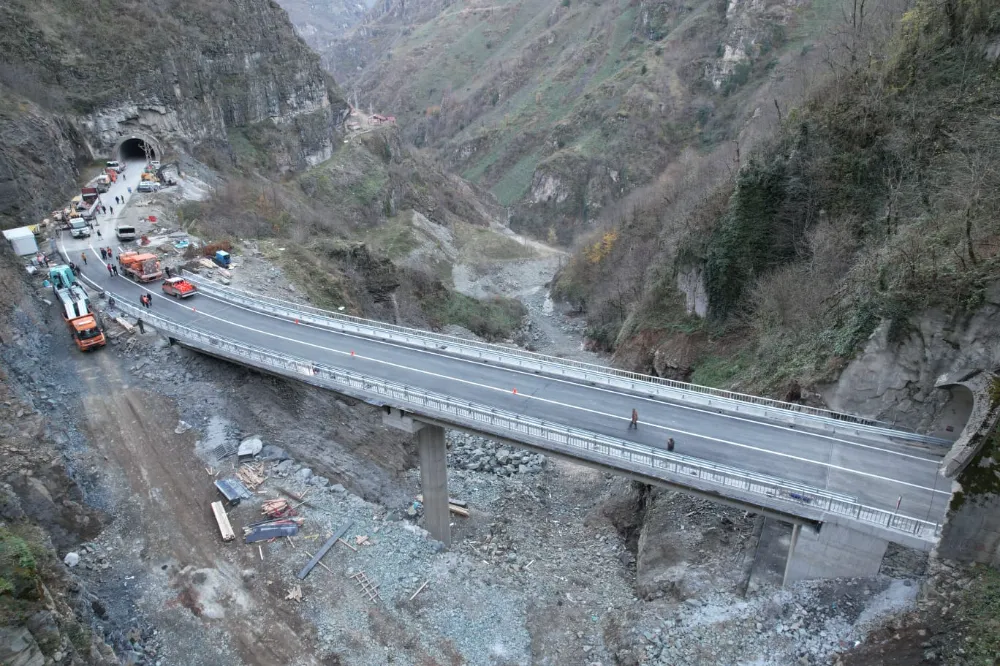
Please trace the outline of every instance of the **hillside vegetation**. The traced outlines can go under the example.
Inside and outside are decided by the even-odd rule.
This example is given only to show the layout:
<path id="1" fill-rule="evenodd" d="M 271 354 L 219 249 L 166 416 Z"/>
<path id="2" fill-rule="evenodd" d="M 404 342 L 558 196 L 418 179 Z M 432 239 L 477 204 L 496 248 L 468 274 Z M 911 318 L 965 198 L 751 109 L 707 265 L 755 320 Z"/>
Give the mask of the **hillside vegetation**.
<path id="1" fill-rule="evenodd" d="M 950 0 L 946 2 L 920 1 L 892 21 L 892 36 L 856 34 L 855 50 L 844 50 L 831 78 L 801 106 L 788 111 L 779 131 L 731 172 L 692 159 L 684 174 L 661 178 L 655 193 L 613 218 L 581 250 L 559 280 L 559 292 L 586 309 L 593 337 L 630 366 L 710 383 L 781 394 L 788 387 L 832 378 L 882 321 L 890 321 L 890 340 L 908 336 L 908 317 L 931 307 L 969 313 L 982 303 L 986 283 L 1000 276 L 997 254 L 1000 249 L 1000 129 L 995 112 L 1000 93 L 1000 10 L 988 0 Z M 706 320 L 690 314 L 697 300 L 708 300 Z M 714 183 L 711 188 L 693 188 L 694 181 Z"/>
<path id="2" fill-rule="evenodd" d="M 326 56 L 351 99 L 358 99 L 361 106 L 397 116 L 406 140 L 431 150 L 446 167 L 489 189 L 501 205 L 510 206 L 512 227 L 550 241 L 570 243 L 579 231 L 593 228 L 602 211 L 628 193 L 652 181 L 687 146 L 704 153 L 734 139 L 746 139 L 747 126 L 774 116 L 773 97 L 794 97 L 802 74 L 816 66 L 818 40 L 841 9 L 839 1 L 817 0 L 803 5 L 779 0 L 749 4 L 699 0 L 684 3 L 674 0 L 591 2 L 576 0 L 504 0 L 456 4 L 434 0 L 379 3 L 362 23 L 335 44 Z"/>
<path id="3" fill-rule="evenodd" d="M 180 212 L 181 220 L 206 238 L 235 240 L 247 238 L 262 240 L 268 257 L 277 262 L 317 305 L 330 308 L 344 307 L 350 313 L 409 324 L 439 328 L 453 323 L 492 340 L 508 339 L 519 326 L 526 311 L 518 301 L 500 298 L 481 301 L 452 291 L 448 258 L 435 244 L 434 227 L 456 235 L 460 252 L 468 244 L 480 260 L 508 258 L 512 244 L 489 231 L 500 211 L 486 202 L 478 191 L 454 176 L 442 173 L 434 164 L 402 144 L 395 129 L 388 127 L 352 138 L 329 159 L 280 183 L 253 173 L 255 151 L 236 153 L 236 166 L 228 172 L 226 184 L 215 191 L 207 201 L 187 203 Z M 411 260 L 410 255 L 429 245 L 428 251 Z M 479 235 L 489 236 L 492 242 L 485 242 Z"/>

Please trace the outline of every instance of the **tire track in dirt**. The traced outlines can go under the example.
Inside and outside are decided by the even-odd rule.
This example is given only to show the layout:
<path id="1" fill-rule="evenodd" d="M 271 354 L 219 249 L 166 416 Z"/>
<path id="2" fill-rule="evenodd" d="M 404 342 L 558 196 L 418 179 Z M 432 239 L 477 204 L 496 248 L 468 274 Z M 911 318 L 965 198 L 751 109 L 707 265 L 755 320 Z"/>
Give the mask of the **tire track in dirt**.
<path id="1" fill-rule="evenodd" d="M 109 465 L 120 466 L 129 487 L 115 491 L 140 518 L 126 530 L 136 532 L 145 545 L 141 552 L 142 564 L 151 571 L 166 561 L 175 561 L 177 571 L 164 595 L 176 598 L 163 613 L 190 613 L 207 628 L 221 627 L 244 663 L 266 665 L 315 664 L 312 627 L 307 627 L 296 613 L 284 609 L 280 593 L 261 583 L 248 588 L 240 574 L 241 570 L 261 568 L 253 554 L 236 544 L 224 545 L 217 535 L 209 504 L 215 499 L 210 477 L 194 454 L 194 433 L 175 434 L 178 417 L 173 402 L 141 387 L 134 387 L 111 354 L 104 351 L 96 360 L 99 372 L 81 373 L 87 389 L 84 401 L 85 425 L 93 444 Z M 209 612 L 205 612 L 199 601 L 198 585 L 208 580 L 212 586 Z M 149 575 L 151 582 L 163 578 Z"/>

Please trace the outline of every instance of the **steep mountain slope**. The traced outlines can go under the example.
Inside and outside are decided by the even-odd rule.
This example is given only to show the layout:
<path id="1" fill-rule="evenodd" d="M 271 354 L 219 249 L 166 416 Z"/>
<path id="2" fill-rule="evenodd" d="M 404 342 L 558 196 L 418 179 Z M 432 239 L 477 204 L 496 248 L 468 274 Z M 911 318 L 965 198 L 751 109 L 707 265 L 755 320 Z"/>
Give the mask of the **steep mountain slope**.
<path id="1" fill-rule="evenodd" d="M 330 50 L 335 39 L 363 20 L 367 11 L 373 4 L 373 0 L 280 0 L 278 4 L 286 10 L 298 34 L 318 53 L 323 54 Z M 332 71 L 330 64 L 324 61 L 324 65 Z"/>
<path id="2" fill-rule="evenodd" d="M 332 158 L 280 183 L 258 177 L 232 177 L 205 201 L 185 204 L 180 216 L 207 238 L 258 238 L 266 256 L 279 265 L 316 305 L 345 308 L 351 313 L 412 325 L 436 327 L 455 324 L 491 339 L 507 339 L 520 327 L 525 308 L 511 299 L 476 300 L 452 290 L 451 270 L 458 262 L 477 266 L 487 262 L 525 257 L 533 254 L 497 228 L 503 212 L 475 187 L 441 170 L 431 161 L 404 145 L 392 126 L 352 136 Z"/>
<path id="3" fill-rule="evenodd" d="M 511 206 L 511 227 L 569 243 L 579 230 L 591 227 L 602 209 L 655 178 L 686 145 L 709 151 L 728 140 L 743 139 L 754 120 L 774 122 L 774 96 L 783 101 L 801 88 L 797 71 L 814 69 L 818 51 L 811 48 L 840 6 L 828 0 L 804 4 L 773 0 L 762 3 L 660 0 L 637 2 L 579 3 L 572 0 L 526 0 L 454 4 L 437 0 L 381 3 L 325 56 L 337 76 L 362 107 L 397 116 L 407 141 L 433 149 L 441 161 L 459 174 L 490 189 L 502 205 Z"/>
<path id="4" fill-rule="evenodd" d="M 891 39 L 871 38 L 832 62 L 836 75 L 800 108 L 792 110 L 778 132 L 730 173 L 693 156 L 681 172 L 665 173 L 654 193 L 606 223 L 600 234 L 590 239 L 559 279 L 559 292 L 586 309 L 592 337 L 617 354 L 620 363 L 647 371 L 799 399 L 804 387 L 823 392 L 838 407 L 920 427 L 945 414 L 946 393 L 934 388 L 941 375 L 993 368 L 1000 363 L 995 344 L 1000 226 L 994 213 L 1000 208 L 1000 130 L 993 108 L 1000 92 L 1000 16 L 987 0 L 958 0 L 952 3 L 921 2 L 894 20 Z M 839 377 L 846 366 L 840 387 L 825 391 L 824 384 Z"/>
<path id="5" fill-rule="evenodd" d="M 302 167 L 328 158 L 339 141 L 334 133 L 347 108 L 335 83 L 320 67 L 319 59 L 295 34 L 284 12 L 271 2 L 244 0 L 228 3 L 209 3 L 181 0 L 142 5 L 141 11 L 129 0 L 110 0 L 98 3 L 14 0 L 0 4 L 0 84 L 4 91 L 3 137 L 22 148 L 18 158 L 5 150 L 0 156 L 0 178 L 6 183 L 0 215 L 31 221 L 67 193 L 65 178 L 49 180 L 47 172 L 66 152 L 65 144 L 85 160 L 110 155 L 122 140 L 135 135 L 164 150 L 174 145 L 206 159 L 230 161 L 231 143 L 240 140 L 260 153 L 262 165 L 275 172 Z M 38 206 L 13 203 L 16 192 L 31 191 Z"/>

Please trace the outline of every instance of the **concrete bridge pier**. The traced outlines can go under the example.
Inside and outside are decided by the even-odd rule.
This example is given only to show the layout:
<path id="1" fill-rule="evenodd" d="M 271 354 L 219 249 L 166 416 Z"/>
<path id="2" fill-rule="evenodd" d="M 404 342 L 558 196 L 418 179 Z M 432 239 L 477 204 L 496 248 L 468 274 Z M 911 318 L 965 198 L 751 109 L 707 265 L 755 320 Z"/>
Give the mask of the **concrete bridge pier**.
<path id="1" fill-rule="evenodd" d="M 450 512 L 448 498 L 446 448 L 444 427 L 424 424 L 417 433 L 425 527 L 433 536 L 447 546 L 451 544 L 450 525 Z"/>
<path id="2" fill-rule="evenodd" d="M 793 528 L 784 575 L 783 586 L 804 580 L 846 577 L 868 577 L 878 575 L 889 541 L 855 530 L 830 523 L 822 523 L 818 531 L 795 523 Z"/>
<path id="3" fill-rule="evenodd" d="M 444 427 L 420 422 L 398 409 L 386 407 L 383 413 L 383 422 L 387 425 L 416 435 L 421 476 L 421 488 L 423 496 L 424 520 L 425 527 L 432 536 L 447 546 L 451 545 L 450 522 L 450 512 L 448 498 L 446 444 Z"/>

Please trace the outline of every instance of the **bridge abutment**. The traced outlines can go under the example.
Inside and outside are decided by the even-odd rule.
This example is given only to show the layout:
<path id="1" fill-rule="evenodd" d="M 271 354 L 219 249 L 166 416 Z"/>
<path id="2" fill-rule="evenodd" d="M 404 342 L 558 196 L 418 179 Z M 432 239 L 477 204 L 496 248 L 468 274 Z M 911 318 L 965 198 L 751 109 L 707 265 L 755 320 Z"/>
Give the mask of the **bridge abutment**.
<path id="1" fill-rule="evenodd" d="M 420 422 L 400 410 L 393 408 L 387 408 L 383 413 L 383 423 L 390 426 L 416 435 L 421 477 L 421 488 L 423 496 L 424 520 L 425 527 L 432 536 L 447 546 L 451 545 L 450 524 L 450 511 L 448 499 L 447 474 L 447 453 L 444 427 Z"/>
<path id="2" fill-rule="evenodd" d="M 886 540 L 845 527 L 825 522 L 818 531 L 797 524 L 793 528 L 783 580 L 784 586 L 804 580 L 846 577 L 868 577 L 878 575 L 888 544 Z"/>

